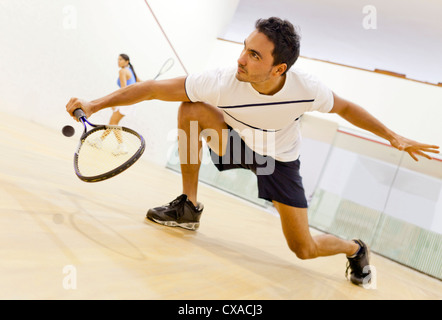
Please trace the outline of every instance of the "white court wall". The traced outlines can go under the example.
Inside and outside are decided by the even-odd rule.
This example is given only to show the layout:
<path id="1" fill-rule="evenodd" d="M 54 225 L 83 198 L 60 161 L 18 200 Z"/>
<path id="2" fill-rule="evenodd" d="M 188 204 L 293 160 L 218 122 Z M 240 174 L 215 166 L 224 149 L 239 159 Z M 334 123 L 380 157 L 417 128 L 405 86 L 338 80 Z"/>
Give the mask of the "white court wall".
<path id="1" fill-rule="evenodd" d="M 337 94 L 362 106 L 393 130 L 402 135 L 423 142 L 442 146 L 442 87 L 430 85 L 358 69 L 348 68 L 332 64 L 300 57 L 294 67 L 303 69 L 317 76 Z M 242 49 L 242 45 L 226 41 L 218 40 L 208 63 L 209 67 L 234 65 Z M 366 135 L 367 133 L 353 126 L 339 116 L 331 114 L 323 114 L 316 112 L 310 115 L 336 122 L 341 126 L 355 130 L 362 134 Z"/>
<path id="2" fill-rule="evenodd" d="M 72 120 L 65 111 L 65 106 L 71 97 L 78 97 L 90 100 L 100 97 L 118 89 L 116 82 L 118 75 L 117 57 L 121 53 L 127 53 L 139 77 L 143 80 L 153 78 L 164 61 L 174 54 L 148 8 L 144 0 L 93 0 L 0 0 L 0 111 L 10 113 L 59 130 L 66 124 L 73 124 Z M 175 1 L 169 0 L 152 0 L 148 2 L 164 27 L 189 72 L 203 68 L 211 47 L 229 15 L 233 15 L 237 0 L 211 0 L 210 5 L 204 0 Z M 176 115 L 178 103 L 150 101 L 137 104 L 135 116 L 123 118 L 122 124 L 140 130 L 148 142 L 145 156 L 157 163 L 165 164 L 167 152 L 172 142 L 169 133 L 176 128 Z M 187 74 L 176 58 L 174 66 L 164 77 L 182 76 Z M 108 121 L 111 110 L 104 110 L 92 116 L 90 120 L 99 123 Z M 78 134 L 82 125 L 75 124 Z"/>
<path id="3" fill-rule="evenodd" d="M 140 78 L 145 79 L 152 78 L 163 61 L 173 54 L 143 0 L 126 1 L 120 0 L 59 0 L 0 0 L 0 109 L 58 129 L 71 121 L 64 109 L 69 97 L 76 96 L 88 99 L 94 99 L 115 90 L 118 70 L 116 60 L 119 53 L 128 53 Z M 301 58 L 296 65 L 317 75 L 338 94 L 360 104 L 395 131 L 416 140 L 442 145 L 442 88 L 368 72 Z M 216 40 L 234 13 L 238 0 L 150 0 L 149 3 L 160 21 L 188 71 L 195 72 L 209 68 L 235 64 L 242 45 Z M 125 119 L 123 124 L 132 125 L 146 136 L 148 147 L 147 155 L 156 162 L 165 164 L 167 151 L 172 143 L 167 134 L 176 127 L 176 116 L 177 104 L 153 101 L 140 103 L 136 110 L 136 118 Z M 314 114 L 337 122 L 343 126 L 352 127 L 335 115 Z M 176 62 L 168 77 L 184 75 L 185 71 Z M 108 110 L 95 115 L 93 120 L 106 121 L 109 115 Z M 70 19 L 73 9 L 76 15 L 75 28 Z"/>

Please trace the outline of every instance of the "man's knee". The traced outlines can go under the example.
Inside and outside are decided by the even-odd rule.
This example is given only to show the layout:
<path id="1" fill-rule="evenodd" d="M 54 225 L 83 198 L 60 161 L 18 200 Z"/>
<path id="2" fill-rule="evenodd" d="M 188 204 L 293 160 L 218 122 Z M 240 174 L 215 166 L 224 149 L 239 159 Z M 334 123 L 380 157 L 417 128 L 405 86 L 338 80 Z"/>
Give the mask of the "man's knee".
<path id="1" fill-rule="evenodd" d="M 178 110 L 178 119 L 181 120 L 188 120 L 186 121 L 192 120 L 196 120 L 201 113 L 202 111 L 201 106 L 202 108 L 202 103 L 182 102 Z"/>
<path id="2" fill-rule="evenodd" d="M 178 115 L 178 127 L 185 130 L 186 132 L 195 128 L 198 130 L 198 140 L 204 139 L 212 150 L 217 154 L 222 156 L 225 152 L 227 144 L 228 128 L 226 124 L 222 112 L 217 107 L 201 102 L 191 103 L 193 102 L 182 102 L 179 108 Z"/>
<path id="3" fill-rule="evenodd" d="M 311 244 L 297 244 L 288 241 L 288 245 L 291 251 L 294 252 L 297 257 L 302 260 L 311 259 L 315 258 L 318 256 L 317 254 L 315 245 Z"/>

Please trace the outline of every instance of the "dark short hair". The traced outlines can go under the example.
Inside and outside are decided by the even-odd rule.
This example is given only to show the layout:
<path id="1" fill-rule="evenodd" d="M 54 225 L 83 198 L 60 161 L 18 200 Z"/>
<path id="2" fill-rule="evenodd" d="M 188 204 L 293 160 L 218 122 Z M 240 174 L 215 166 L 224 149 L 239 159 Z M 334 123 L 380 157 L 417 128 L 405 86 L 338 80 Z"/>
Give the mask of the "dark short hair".
<path id="1" fill-rule="evenodd" d="M 291 22 L 276 17 L 272 17 L 267 19 L 261 19 L 257 20 L 255 26 L 258 31 L 266 35 L 274 44 L 274 49 L 272 53 L 274 60 L 274 66 L 285 62 L 288 71 L 297 60 L 300 53 L 300 36 L 295 29 Z"/>

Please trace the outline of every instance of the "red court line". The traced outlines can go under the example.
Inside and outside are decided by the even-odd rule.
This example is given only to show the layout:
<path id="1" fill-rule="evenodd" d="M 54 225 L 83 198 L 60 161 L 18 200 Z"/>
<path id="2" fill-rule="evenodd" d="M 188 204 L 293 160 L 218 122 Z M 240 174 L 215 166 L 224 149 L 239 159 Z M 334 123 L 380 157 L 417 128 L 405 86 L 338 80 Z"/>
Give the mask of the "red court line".
<path id="1" fill-rule="evenodd" d="M 180 58 L 171 42 L 170 41 L 156 16 L 147 1 L 148 0 L 144 0 L 144 1 L 146 4 L 151 13 L 159 27 L 161 31 L 165 37 L 170 46 L 179 62 L 187 75 L 188 75 L 188 72 Z"/>
<path id="2" fill-rule="evenodd" d="M 372 139 L 365 137 L 352 133 L 338 129 L 337 132 L 352 136 L 357 138 L 372 142 L 386 146 L 392 148 L 397 149 L 390 145 L 390 144 Z M 442 162 L 442 159 L 431 157 L 432 160 L 436 160 L 437 161 Z"/>

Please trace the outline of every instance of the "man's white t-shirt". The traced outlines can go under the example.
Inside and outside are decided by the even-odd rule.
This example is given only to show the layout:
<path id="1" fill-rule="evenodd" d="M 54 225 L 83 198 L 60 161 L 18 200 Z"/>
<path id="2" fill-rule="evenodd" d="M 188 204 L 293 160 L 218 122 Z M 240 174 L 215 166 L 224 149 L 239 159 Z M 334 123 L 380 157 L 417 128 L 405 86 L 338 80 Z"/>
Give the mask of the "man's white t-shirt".
<path id="1" fill-rule="evenodd" d="M 282 89 L 274 95 L 264 95 L 255 90 L 249 82 L 242 82 L 236 79 L 237 68 L 211 70 L 201 73 L 188 75 L 185 86 L 188 97 L 192 102 L 204 102 L 217 107 L 223 112 L 225 122 L 237 132 L 248 146 L 258 154 L 270 156 L 279 161 L 287 162 L 296 160 L 299 156 L 301 139 L 299 121 L 303 113 L 313 111 L 328 113 L 333 108 L 333 95 L 331 90 L 315 77 L 297 69 L 287 71 L 286 80 Z"/>

